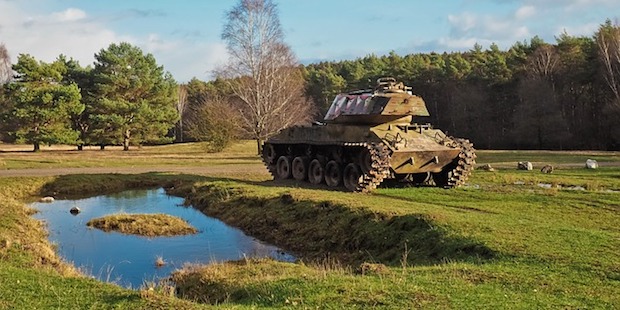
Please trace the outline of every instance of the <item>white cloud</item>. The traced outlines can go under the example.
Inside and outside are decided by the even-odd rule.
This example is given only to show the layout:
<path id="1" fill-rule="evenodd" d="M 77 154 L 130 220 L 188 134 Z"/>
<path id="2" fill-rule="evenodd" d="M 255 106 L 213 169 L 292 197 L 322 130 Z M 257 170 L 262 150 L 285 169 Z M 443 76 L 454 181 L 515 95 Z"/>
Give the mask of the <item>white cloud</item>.
<path id="1" fill-rule="evenodd" d="M 86 18 L 87 16 L 85 12 L 79 9 L 73 8 L 69 8 L 61 12 L 52 13 L 52 17 L 60 22 L 75 21 L 81 20 Z"/>
<path id="2" fill-rule="evenodd" d="M 162 40 L 158 34 L 150 34 L 146 40 L 135 43 L 142 48 L 144 52 L 153 54 L 160 65 L 164 65 L 164 69 L 171 72 L 179 82 L 188 82 L 192 77 L 196 77 L 202 80 L 207 80 L 212 78 L 211 73 L 215 68 L 224 64 L 228 57 L 226 46 L 222 43 L 209 43 L 199 42 L 191 43 L 183 41 Z"/>
<path id="3" fill-rule="evenodd" d="M 472 38 L 474 37 L 466 38 L 448 38 L 444 37 L 437 40 L 437 45 L 448 50 L 455 51 L 463 50 L 467 50 L 473 48 L 475 44 L 480 44 L 486 46 L 490 45 L 493 42 L 488 40 L 479 38 Z"/>
<path id="4" fill-rule="evenodd" d="M 448 19 L 449 23 L 453 26 L 453 29 L 459 32 L 466 32 L 471 30 L 475 28 L 477 24 L 477 17 L 470 13 L 466 12 L 459 15 L 448 15 Z"/>
<path id="5" fill-rule="evenodd" d="M 579 15 L 592 10 L 602 10 L 608 12 L 611 16 L 609 17 L 617 16 L 618 9 L 620 9 L 620 2 L 617 0 L 507 0 L 509 1 L 496 0 L 496 2 L 515 2 L 523 5 L 520 10 L 527 7 L 535 8 L 537 15 L 542 15 L 543 13 L 560 14 L 564 15 L 569 14 L 578 14 L 573 17 L 579 17 Z M 557 15 L 561 18 L 567 16 L 561 16 Z"/>
<path id="6" fill-rule="evenodd" d="M 457 39 L 478 38 L 488 41 L 502 42 L 503 41 L 515 41 L 522 40 L 530 36 L 530 32 L 527 26 L 522 24 L 514 18 L 508 18 L 500 16 L 484 15 L 477 15 L 469 12 L 465 12 L 459 15 L 451 15 L 447 17 L 451 28 L 450 36 L 452 42 Z"/>
<path id="7" fill-rule="evenodd" d="M 227 57 L 226 48 L 220 43 L 189 43 L 181 40 L 169 41 L 154 33 L 144 37 L 139 37 L 115 32 L 105 25 L 102 18 L 93 18 L 86 12 L 79 9 L 69 8 L 59 12 L 45 13 L 32 13 L 37 9 L 20 7 L 21 3 L 17 1 L 6 1 L 0 0 L 0 42 L 5 43 L 14 64 L 19 54 L 29 54 L 40 60 L 47 62 L 54 61 L 61 53 L 78 61 L 83 66 L 92 65 L 94 61 L 94 54 L 107 47 L 112 43 L 128 42 L 139 47 L 145 52 L 152 53 L 155 57 L 159 65 L 163 65 L 166 71 L 170 71 L 179 82 L 186 82 L 194 76 L 203 79 L 210 78 L 209 73 L 219 64 L 225 61 Z"/>
<path id="8" fill-rule="evenodd" d="M 521 7 L 516 11 L 515 16 L 516 19 L 521 20 L 529 18 L 535 15 L 536 13 L 536 9 L 534 6 L 530 5 L 526 5 Z"/>
<path id="9" fill-rule="evenodd" d="M 590 36 L 594 34 L 598 29 L 601 23 L 587 23 L 585 24 L 575 25 L 571 26 L 565 25 L 567 26 L 560 26 L 556 27 L 555 33 L 560 34 L 565 32 L 572 36 Z"/>
<path id="10" fill-rule="evenodd" d="M 529 5 L 524 5 L 515 10 L 501 14 L 482 14 L 468 11 L 457 14 L 452 14 L 447 16 L 447 22 L 450 27 L 450 31 L 447 36 L 443 36 L 437 39 L 419 44 L 410 44 L 408 49 L 420 50 L 425 52 L 434 51 L 462 51 L 471 49 L 476 43 L 488 48 L 494 42 L 502 48 L 507 48 L 511 46 L 516 42 L 526 40 L 532 37 L 533 35 L 529 27 L 531 18 L 538 14 L 536 7 Z"/>
<path id="11" fill-rule="evenodd" d="M 0 38 L 5 44 L 15 62 L 18 54 L 30 54 L 40 60 L 48 62 L 55 60 L 61 54 L 77 59 L 83 66 L 91 64 L 94 60 L 94 54 L 111 43 L 123 41 L 135 41 L 129 36 L 123 36 L 117 34 L 95 21 L 87 19 L 87 15 L 84 11 L 70 8 L 61 12 L 57 12 L 46 14 L 31 14 L 19 7 L 17 2 L 0 1 Z"/>
<path id="12" fill-rule="evenodd" d="M 208 80 L 213 78 L 212 71 L 218 67 L 223 65 L 228 58 L 228 54 L 225 45 L 221 43 L 212 44 L 202 43 L 187 45 L 181 42 L 177 42 L 173 50 L 156 52 L 152 52 L 158 61 L 164 64 L 166 70 L 171 71 L 178 82 L 187 82 L 193 77 L 203 80 Z M 166 65 L 167 63 L 174 64 L 173 68 Z"/>

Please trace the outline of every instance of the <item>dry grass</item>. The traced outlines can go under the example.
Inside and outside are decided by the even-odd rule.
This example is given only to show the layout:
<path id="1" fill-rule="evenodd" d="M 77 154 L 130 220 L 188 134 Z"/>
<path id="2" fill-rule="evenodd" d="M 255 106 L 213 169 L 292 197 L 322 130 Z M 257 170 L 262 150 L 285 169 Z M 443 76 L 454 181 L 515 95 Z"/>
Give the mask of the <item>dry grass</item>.
<path id="1" fill-rule="evenodd" d="M 157 267 L 157 268 L 165 266 L 167 263 L 163 258 L 162 256 L 157 256 L 155 260 L 155 267 Z"/>
<path id="2" fill-rule="evenodd" d="M 158 236 L 172 236 L 189 234 L 193 234 L 198 231 L 182 219 L 165 214 L 117 214 L 90 220 L 86 225 L 97 228 L 107 232 L 111 231 L 115 231 L 127 234 L 132 234 L 151 237 Z"/>
<path id="3" fill-rule="evenodd" d="M 13 179 L 1 179 L 0 187 L 5 189 L 0 192 L 0 263 L 5 259 L 12 257 L 19 256 L 23 259 L 23 267 L 35 267 L 45 269 L 52 269 L 66 276 L 76 276 L 80 274 L 73 266 L 62 261 L 55 253 L 53 246 L 48 243 L 43 223 L 30 217 L 35 211 L 27 207 L 17 199 L 24 198 L 34 192 L 34 188 L 40 186 L 43 180 L 24 180 L 24 182 L 17 182 Z M 13 185 L 6 188 L 7 184 Z"/>
<path id="4" fill-rule="evenodd" d="M 308 280 L 325 277 L 315 269 L 301 264 L 293 264 L 274 261 L 270 259 L 246 259 L 237 261 L 218 262 L 205 265 L 197 265 L 189 264 L 171 274 L 171 280 L 175 285 L 179 295 L 183 298 L 209 304 L 218 304 L 246 298 L 253 294 L 245 289 L 249 286 L 257 285 L 259 290 L 265 290 L 270 284 L 286 282 L 288 280 L 297 279 L 301 276 Z"/>

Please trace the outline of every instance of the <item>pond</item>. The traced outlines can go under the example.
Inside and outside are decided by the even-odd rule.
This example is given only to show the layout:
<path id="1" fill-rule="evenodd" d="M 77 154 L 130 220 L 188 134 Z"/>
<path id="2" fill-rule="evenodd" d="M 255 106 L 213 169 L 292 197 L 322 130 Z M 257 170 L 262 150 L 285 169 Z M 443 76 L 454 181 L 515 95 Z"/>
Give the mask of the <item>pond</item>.
<path id="1" fill-rule="evenodd" d="M 72 263 L 86 273 L 106 282 L 113 282 L 126 287 L 139 288 L 146 282 L 156 281 L 167 276 L 174 270 L 181 267 L 186 263 L 207 263 L 217 261 L 234 260 L 246 257 L 271 257 L 278 260 L 293 261 L 294 257 L 273 246 L 246 235 L 241 231 L 228 225 L 217 219 L 210 217 L 191 207 L 183 207 L 183 198 L 166 195 L 164 188 L 155 190 L 135 190 L 109 195 L 76 200 L 57 200 L 51 203 L 35 203 L 31 206 L 39 212 L 33 216 L 46 222 L 50 241 L 57 246 L 59 254 L 67 261 Z M 199 231 L 197 234 L 171 237 L 145 237 L 111 232 L 107 233 L 94 228 L 89 228 L 86 224 L 90 219 L 118 213 L 132 214 L 137 213 L 164 213 L 184 219 Z M 161 267 L 156 267 L 155 262 L 159 256 L 167 263 Z M 81 212 L 75 216 L 70 213 L 72 207 L 79 207 Z"/>

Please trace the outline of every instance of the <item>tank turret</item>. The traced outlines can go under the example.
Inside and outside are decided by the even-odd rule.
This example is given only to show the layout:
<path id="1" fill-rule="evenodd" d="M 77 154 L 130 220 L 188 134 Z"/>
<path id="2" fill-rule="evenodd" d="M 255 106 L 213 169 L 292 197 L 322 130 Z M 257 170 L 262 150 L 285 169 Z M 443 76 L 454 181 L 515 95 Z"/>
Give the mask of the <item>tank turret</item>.
<path id="1" fill-rule="evenodd" d="M 406 123 L 410 123 L 413 116 L 429 116 L 425 103 L 422 98 L 411 93 L 411 88 L 406 86 L 401 82 L 397 83 L 395 79 L 391 78 L 382 78 L 377 81 L 377 85 L 374 89 L 370 89 L 351 92 L 347 94 L 341 94 L 337 95 L 324 118 L 324 122 L 362 124 L 378 124 L 391 122 Z"/>
<path id="2" fill-rule="evenodd" d="M 325 184 L 330 187 L 342 186 L 348 190 L 366 192 L 370 191 L 389 178 L 405 184 L 428 184 L 449 188 L 463 185 L 472 171 L 476 157 L 473 145 L 468 140 L 446 136 L 441 130 L 435 129 L 429 124 L 412 123 L 413 116 L 429 116 L 424 99 L 411 93 L 411 88 L 392 78 L 380 78 L 375 88 L 355 91 L 336 96 L 322 123 L 316 123 L 312 126 L 297 126 L 286 129 L 266 141 L 263 147 L 263 161 L 275 179 L 293 179 L 316 185 Z"/>

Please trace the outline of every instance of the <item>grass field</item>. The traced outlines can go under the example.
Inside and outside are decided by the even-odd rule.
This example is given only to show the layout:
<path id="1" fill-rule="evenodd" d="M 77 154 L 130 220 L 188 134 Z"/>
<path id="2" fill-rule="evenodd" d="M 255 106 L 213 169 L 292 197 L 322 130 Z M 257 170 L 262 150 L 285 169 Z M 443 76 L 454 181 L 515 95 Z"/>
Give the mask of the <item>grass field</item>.
<path id="1" fill-rule="evenodd" d="M 222 153 L 206 153 L 204 145 L 197 143 L 189 143 L 158 146 L 133 147 L 128 152 L 122 151 L 122 147 L 111 146 L 102 151 L 97 147 L 88 147 L 81 151 L 77 151 L 75 146 L 42 146 L 40 152 L 32 152 L 30 145 L 6 145 L 0 144 L 0 170 L 54 168 L 107 167 L 121 167 L 204 166 L 241 166 L 249 164 L 261 164 L 260 158 L 256 156 L 255 141 L 246 141 L 235 144 Z M 589 158 L 597 160 L 605 165 L 616 166 L 620 165 L 620 152 L 580 151 L 571 152 L 549 151 L 489 151 L 479 150 L 477 162 L 481 164 L 491 163 L 494 167 L 507 168 L 515 168 L 518 161 L 529 161 L 540 167 L 546 164 L 551 164 L 555 166 L 565 166 L 571 168 L 585 166 L 585 160 Z"/>
<path id="2" fill-rule="evenodd" d="M 434 188 L 381 188 L 369 195 L 308 188 L 292 182 L 273 183 L 254 155 L 254 143 L 239 144 L 220 154 L 205 154 L 199 144 L 137 148 L 129 152 L 89 150 L 82 152 L 58 149 L 34 153 L 0 147 L 0 169 L 32 169 L 82 167 L 223 166 L 231 169 L 197 171 L 201 176 L 160 173 L 125 175 L 114 174 L 0 178 L 0 308 L 198 308 L 215 306 L 227 308 L 378 308 L 395 309 L 418 308 L 469 309 L 487 308 L 614 309 L 620 305 L 620 154 L 606 152 L 480 151 L 478 163 L 502 168 L 495 172 L 476 171 L 465 188 L 446 190 Z M 178 292 L 192 301 L 171 297 L 167 286 L 157 286 L 152 290 L 131 291 L 78 276 L 71 267 L 59 261 L 46 241 L 42 226 L 30 218 L 24 204 L 30 195 L 54 193 L 60 196 L 78 193 L 90 195 L 130 188 L 156 186 L 174 187 L 174 193 L 186 197 L 195 207 L 303 257 L 303 263 L 292 264 L 265 260 L 250 260 L 184 268 L 174 275 Z M 559 167 L 553 174 L 515 170 L 516 161 L 532 161 L 538 168 L 547 163 Z M 602 164 L 599 170 L 582 169 L 586 158 L 596 159 Z"/>
<path id="3" fill-rule="evenodd" d="M 30 152 L 30 146 L 18 145 L 0 145 L 0 169 L 23 169 L 85 167 L 135 167 L 168 166 L 199 166 L 255 164 L 261 162 L 255 154 L 256 150 L 254 142 L 239 143 L 228 148 L 226 153 L 206 153 L 204 145 L 197 143 L 177 144 L 153 147 L 135 147 L 127 151 L 122 151 L 122 147 L 108 147 L 102 151 L 97 147 L 87 148 L 78 152 L 74 146 L 61 146 L 43 147 L 40 152 Z"/>

